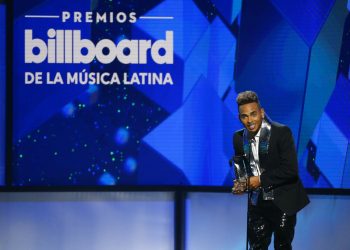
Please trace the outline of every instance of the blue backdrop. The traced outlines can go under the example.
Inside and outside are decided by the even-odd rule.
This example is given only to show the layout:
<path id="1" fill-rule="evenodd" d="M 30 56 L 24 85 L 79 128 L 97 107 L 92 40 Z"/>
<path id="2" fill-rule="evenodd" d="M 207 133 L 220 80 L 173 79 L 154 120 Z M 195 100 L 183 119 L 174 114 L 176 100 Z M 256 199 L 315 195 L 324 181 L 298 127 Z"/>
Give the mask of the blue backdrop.
<path id="1" fill-rule="evenodd" d="M 349 13 L 346 0 L 300 1 L 285 0 L 237 1 L 202 0 L 128 1 L 27 1 L 16 0 L 14 5 L 13 140 L 12 184 L 16 186 L 115 185 L 207 185 L 212 186 L 231 185 L 228 162 L 233 152 L 231 141 L 233 132 L 241 127 L 234 99 L 239 91 L 251 89 L 257 92 L 265 109 L 271 118 L 291 127 L 298 150 L 300 174 L 306 187 L 337 188 L 350 188 L 349 135 L 350 120 L 349 109 L 349 42 L 347 36 L 349 29 Z M 40 63 L 25 63 L 25 30 L 32 30 L 32 39 L 40 39 L 48 45 L 48 29 L 61 30 L 79 30 L 82 38 L 97 44 L 104 38 L 117 43 L 130 39 L 157 41 L 164 40 L 166 31 L 173 31 L 173 63 L 159 65 L 150 59 L 147 63 L 125 64 L 115 60 L 105 65 L 96 59 L 89 63 L 52 63 L 45 60 Z M 120 75 L 146 72 L 170 74 L 173 84 L 127 84 L 125 80 L 118 84 L 106 85 L 89 82 L 84 85 L 81 79 L 74 84 L 68 84 L 68 79 L 49 85 L 48 72 L 52 74 L 59 72 L 63 75 L 73 72 L 82 73 L 116 73 Z M 25 83 L 25 72 L 42 72 L 46 77 L 42 84 Z M 115 21 L 118 12 L 136 12 L 136 23 Z M 59 48 L 64 42 L 57 37 L 54 58 L 67 58 Z M 112 13 L 112 21 L 96 22 L 96 15 Z M 71 19 L 63 21 L 64 11 L 71 14 Z M 81 21 L 73 18 L 75 12 L 81 12 Z M 38 56 L 38 48 L 34 48 L 31 53 Z M 83 49 L 78 52 L 85 55 L 89 52 Z M 133 52 L 125 50 L 125 56 Z M 111 51 L 103 50 L 105 56 Z"/>

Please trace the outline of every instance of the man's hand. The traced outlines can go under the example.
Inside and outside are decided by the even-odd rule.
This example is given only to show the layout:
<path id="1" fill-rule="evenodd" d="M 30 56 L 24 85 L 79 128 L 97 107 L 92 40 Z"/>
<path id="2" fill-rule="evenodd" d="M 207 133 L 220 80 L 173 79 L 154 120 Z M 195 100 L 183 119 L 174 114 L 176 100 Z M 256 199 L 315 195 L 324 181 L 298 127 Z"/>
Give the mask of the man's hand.
<path id="1" fill-rule="evenodd" d="M 260 179 L 258 176 L 253 176 L 249 178 L 249 189 L 255 189 L 261 186 Z"/>
<path id="2" fill-rule="evenodd" d="M 247 187 L 246 188 L 247 183 L 246 182 L 242 182 L 237 180 L 234 180 L 234 185 L 232 189 L 232 193 L 235 194 L 243 194 L 245 191 Z"/>

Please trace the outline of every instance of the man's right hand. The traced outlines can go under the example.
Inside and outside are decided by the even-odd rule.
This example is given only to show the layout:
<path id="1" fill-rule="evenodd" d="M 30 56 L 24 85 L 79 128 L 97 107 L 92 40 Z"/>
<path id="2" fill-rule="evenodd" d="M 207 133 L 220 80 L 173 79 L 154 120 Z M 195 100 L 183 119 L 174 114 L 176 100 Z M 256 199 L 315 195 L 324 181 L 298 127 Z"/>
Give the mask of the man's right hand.
<path id="1" fill-rule="evenodd" d="M 240 182 L 242 181 L 234 180 L 234 185 L 232 189 L 232 193 L 235 194 L 243 194 L 245 192 L 246 188 L 246 183 Z"/>

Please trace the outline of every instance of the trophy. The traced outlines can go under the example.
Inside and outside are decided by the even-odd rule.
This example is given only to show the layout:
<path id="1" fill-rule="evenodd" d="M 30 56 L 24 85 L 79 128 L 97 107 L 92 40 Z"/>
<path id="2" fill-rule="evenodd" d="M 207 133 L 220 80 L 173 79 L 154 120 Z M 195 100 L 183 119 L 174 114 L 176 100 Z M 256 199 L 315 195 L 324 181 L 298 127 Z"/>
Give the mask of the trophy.
<path id="1" fill-rule="evenodd" d="M 231 159 L 230 164 L 233 169 L 234 174 L 235 176 L 233 190 L 232 188 L 233 193 L 242 193 L 248 191 L 248 185 L 249 177 L 247 169 L 248 163 L 247 165 L 247 160 L 245 156 L 234 156 L 232 160 Z"/>

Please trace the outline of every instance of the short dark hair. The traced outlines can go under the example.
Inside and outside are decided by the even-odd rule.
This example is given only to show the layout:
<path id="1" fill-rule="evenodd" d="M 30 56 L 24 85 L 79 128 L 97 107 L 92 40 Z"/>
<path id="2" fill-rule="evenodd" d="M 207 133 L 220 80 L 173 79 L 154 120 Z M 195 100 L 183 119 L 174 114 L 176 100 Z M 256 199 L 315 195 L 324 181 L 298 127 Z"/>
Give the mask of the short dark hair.
<path id="1" fill-rule="evenodd" d="M 240 92 L 237 97 L 236 100 L 236 104 L 237 102 L 238 107 L 245 104 L 252 103 L 254 102 L 258 104 L 259 108 L 260 106 L 260 102 L 257 94 L 253 91 L 247 90 L 249 91 Z"/>

